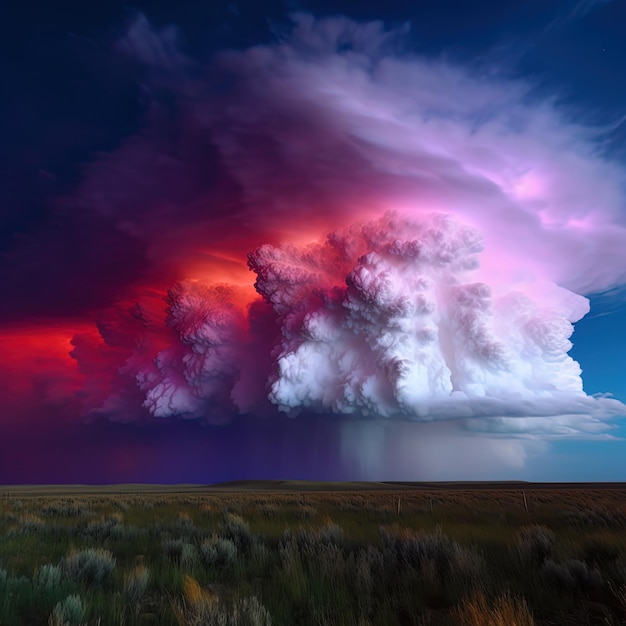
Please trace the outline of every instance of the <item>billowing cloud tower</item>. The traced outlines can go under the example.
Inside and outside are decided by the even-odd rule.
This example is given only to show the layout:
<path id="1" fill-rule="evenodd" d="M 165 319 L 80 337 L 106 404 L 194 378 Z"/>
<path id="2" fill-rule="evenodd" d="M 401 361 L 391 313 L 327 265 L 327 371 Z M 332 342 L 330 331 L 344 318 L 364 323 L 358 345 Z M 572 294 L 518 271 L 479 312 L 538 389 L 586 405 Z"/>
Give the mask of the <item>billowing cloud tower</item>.
<path id="1" fill-rule="evenodd" d="M 478 256 L 483 246 L 480 234 L 446 214 L 426 214 L 416 220 L 390 213 L 377 220 L 330 235 L 325 244 L 299 248 L 263 246 L 250 255 L 250 265 L 258 275 L 256 287 L 272 306 L 281 326 L 282 336 L 270 382 L 270 399 L 284 411 L 304 407 L 322 411 L 415 419 L 430 419 L 516 412 L 515 401 L 523 400 L 533 414 L 551 413 L 559 403 L 566 412 L 568 398 L 584 397 L 579 366 L 568 355 L 573 324 L 589 309 L 586 299 L 554 286 L 549 303 L 539 302 L 511 286 L 480 281 Z"/>

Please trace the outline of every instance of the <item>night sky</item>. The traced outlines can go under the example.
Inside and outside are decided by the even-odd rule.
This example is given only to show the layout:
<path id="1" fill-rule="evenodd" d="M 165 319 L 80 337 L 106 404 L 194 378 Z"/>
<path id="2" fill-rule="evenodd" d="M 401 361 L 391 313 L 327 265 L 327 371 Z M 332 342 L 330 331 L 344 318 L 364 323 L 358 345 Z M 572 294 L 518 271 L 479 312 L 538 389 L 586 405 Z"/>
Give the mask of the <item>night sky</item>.
<path id="1" fill-rule="evenodd" d="M 625 481 L 626 477 L 626 90 L 626 4 L 623 0 L 362 2 L 292 1 L 47 3 L 40 0 L 4 8 L 0 21 L 0 286 L 0 483 L 214 482 L 237 479 Z"/>

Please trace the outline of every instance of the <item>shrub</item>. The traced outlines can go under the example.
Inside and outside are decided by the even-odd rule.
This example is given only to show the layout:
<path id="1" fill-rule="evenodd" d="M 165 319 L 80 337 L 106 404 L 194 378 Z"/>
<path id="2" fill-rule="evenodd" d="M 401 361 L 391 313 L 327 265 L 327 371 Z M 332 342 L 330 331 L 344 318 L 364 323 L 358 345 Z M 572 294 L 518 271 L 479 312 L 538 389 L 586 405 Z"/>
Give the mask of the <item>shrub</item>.
<path id="1" fill-rule="evenodd" d="M 0 588 L 6 587 L 8 576 L 7 570 L 3 568 L 0 568 Z"/>
<path id="2" fill-rule="evenodd" d="M 619 549 L 614 545 L 599 539 L 594 539 L 585 544 L 583 552 L 583 560 L 590 565 L 594 565 L 598 567 L 611 566 L 617 562 L 620 554 Z"/>
<path id="3" fill-rule="evenodd" d="M 260 542 L 255 542 L 250 556 L 249 564 L 258 571 L 264 572 L 271 558 L 270 550 L 264 543 Z"/>
<path id="4" fill-rule="evenodd" d="M 137 528 L 133 526 L 127 526 L 123 524 L 119 523 L 111 526 L 109 534 L 109 538 L 116 540 L 130 541 L 137 537 L 141 531 Z"/>
<path id="5" fill-rule="evenodd" d="M 127 538 L 127 535 L 132 534 L 126 532 L 127 530 L 121 522 L 121 519 L 116 516 L 111 516 L 105 519 L 95 520 L 83 525 L 76 527 L 76 534 L 88 537 L 95 541 L 103 541 L 109 538 Z"/>
<path id="6" fill-rule="evenodd" d="M 601 587 L 603 584 L 602 576 L 598 570 L 591 568 L 583 561 L 572 559 L 559 564 L 550 558 L 543 563 L 542 572 L 549 581 L 559 587 L 571 590 L 578 588 L 584 590 Z"/>
<path id="7" fill-rule="evenodd" d="M 171 539 L 163 542 L 163 547 L 166 555 L 172 559 L 178 560 L 180 565 L 185 568 L 190 568 L 194 566 L 198 558 L 197 550 L 195 545 L 181 539 Z"/>
<path id="8" fill-rule="evenodd" d="M 53 626 L 64 626 L 68 625 L 72 626 L 80 624 L 85 614 L 85 608 L 80 595 L 70 595 L 62 603 L 58 602 L 53 610 L 50 621 Z"/>
<path id="9" fill-rule="evenodd" d="M 301 526 L 295 532 L 288 528 L 286 529 L 283 536 L 283 545 L 293 541 L 299 551 L 311 554 L 319 550 L 321 547 L 329 545 L 342 546 L 343 542 L 343 529 L 330 521 L 316 531 Z"/>
<path id="10" fill-rule="evenodd" d="M 562 517 L 564 521 L 572 526 L 579 528 L 599 527 L 600 528 L 623 528 L 626 524 L 626 515 L 623 511 L 595 508 L 577 508 L 563 512 Z"/>
<path id="11" fill-rule="evenodd" d="M 71 501 L 60 503 L 51 503 L 41 508 L 40 513 L 47 517 L 78 517 L 91 512 L 81 505 Z"/>
<path id="12" fill-rule="evenodd" d="M 362 549 L 356 554 L 352 554 L 349 559 L 347 576 L 356 591 L 358 602 L 359 610 L 362 617 L 367 616 L 371 610 L 376 580 L 380 580 L 378 577 L 382 575 L 383 569 L 383 564 L 382 555 L 379 550 L 370 546 L 368 548 Z"/>
<path id="13" fill-rule="evenodd" d="M 220 537 L 213 537 L 212 539 L 203 543 L 200 547 L 200 551 L 204 561 L 209 566 L 215 566 L 220 567 L 233 565 L 237 560 L 237 547 L 231 539 L 227 539 Z"/>
<path id="14" fill-rule="evenodd" d="M 542 572 L 546 579 L 557 586 L 572 589 L 576 586 L 573 577 L 569 571 L 568 568 L 563 565 L 558 563 L 551 559 L 547 559 L 542 566 Z"/>
<path id="15" fill-rule="evenodd" d="M 451 576 L 472 578 L 478 575 L 483 567 L 482 557 L 469 549 L 461 546 L 438 531 L 433 534 L 416 534 L 407 529 L 395 527 L 391 529 L 381 528 L 383 544 L 383 559 L 387 568 L 394 569 L 412 568 L 422 572 L 430 580 L 437 578 L 444 580 Z"/>
<path id="16" fill-rule="evenodd" d="M 82 551 L 71 554 L 61 561 L 61 566 L 63 571 L 67 577 L 78 584 L 93 585 L 102 585 L 109 581 L 115 567 L 116 560 L 108 550 L 100 549 L 87 549 Z"/>
<path id="17" fill-rule="evenodd" d="M 247 523 L 238 515 L 227 513 L 219 530 L 219 535 L 224 538 L 229 539 L 237 546 L 238 551 L 245 554 L 249 553 L 252 547 L 254 540 Z"/>
<path id="18" fill-rule="evenodd" d="M 363 566 L 368 568 L 374 578 L 379 578 L 383 575 L 384 569 L 384 561 L 382 553 L 379 549 L 373 546 L 369 546 L 362 550 L 359 555 L 359 560 Z"/>
<path id="19" fill-rule="evenodd" d="M 179 558 L 182 551 L 182 548 L 185 543 L 182 539 L 167 539 L 169 540 L 164 540 L 162 544 L 165 555 L 173 559 Z"/>
<path id="20" fill-rule="evenodd" d="M 18 532 L 22 534 L 38 533 L 45 529 L 45 524 L 43 520 L 36 516 L 29 514 L 24 514 L 19 521 L 19 525 Z"/>
<path id="21" fill-rule="evenodd" d="M 317 533 L 317 540 L 324 544 L 328 544 L 341 545 L 343 541 L 343 529 L 335 523 L 329 522 L 320 528 Z"/>
<path id="22" fill-rule="evenodd" d="M 345 580 L 346 568 L 346 562 L 341 548 L 335 544 L 331 543 L 315 545 L 314 550 L 306 555 L 306 562 L 310 570 L 315 577 L 320 577 L 338 585 L 342 584 Z"/>
<path id="23" fill-rule="evenodd" d="M 534 525 L 521 528 L 517 537 L 517 550 L 522 560 L 528 562 L 536 564 L 541 564 L 553 555 L 555 540 L 555 533 L 544 526 Z"/>
<path id="24" fill-rule="evenodd" d="M 573 559 L 565 562 L 578 588 L 586 590 L 594 588 L 599 588 L 603 586 L 603 579 L 601 574 L 596 568 L 591 568 L 583 561 Z"/>
<path id="25" fill-rule="evenodd" d="M 282 540 L 279 546 L 279 553 L 281 564 L 283 577 L 283 591 L 289 598 L 294 599 L 298 602 L 303 601 L 308 594 L 308 584 L 300 551 L 294 538 L 292 536 Z"/>
<path id="26" fill-rule="evenodd" d="M 192 568 L 196 564 L 198 557 L 196 546 L 190 543 L 186 542 L 182 545 L 180 556 L 180 561 L 181 567 L 186 568 Z"/>
<path id="27" fill-rule="evenodd" d="M 61 566 L 49 564 L 43 564 L 39 570 L 36 577 L 35 582 L 38 587 L 46 589 L 55 589 L 60 585 L 62 576 Z"/>
<path id="28" fill-rule="evenodd" d="M 258 599 L 255 595 L 238 600 L 235 604 L 230 619 L 227 623 L 230 626 L 271 626 L 272 622 L 271 616 L 267 610 Z"/>

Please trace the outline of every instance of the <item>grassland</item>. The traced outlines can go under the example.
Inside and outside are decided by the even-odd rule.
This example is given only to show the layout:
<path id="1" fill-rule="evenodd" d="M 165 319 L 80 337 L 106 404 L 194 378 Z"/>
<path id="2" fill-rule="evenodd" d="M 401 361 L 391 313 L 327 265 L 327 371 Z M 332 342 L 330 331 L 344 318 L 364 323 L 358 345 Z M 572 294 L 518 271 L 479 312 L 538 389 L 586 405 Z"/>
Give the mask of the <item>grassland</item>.
<path id="1" fill-rule="evenodd" d="M 497 626 L 626 624 L 626 485 L 549 485 L 509 484 L 313 483 L 276 481 L 259 483 L 232 483 L 216 487 L 123 485 L 104 487 L 0 487 L 0 625 L 194 625 L 237 626 L 352 625 L 359 626 L 428 625 Z"/>

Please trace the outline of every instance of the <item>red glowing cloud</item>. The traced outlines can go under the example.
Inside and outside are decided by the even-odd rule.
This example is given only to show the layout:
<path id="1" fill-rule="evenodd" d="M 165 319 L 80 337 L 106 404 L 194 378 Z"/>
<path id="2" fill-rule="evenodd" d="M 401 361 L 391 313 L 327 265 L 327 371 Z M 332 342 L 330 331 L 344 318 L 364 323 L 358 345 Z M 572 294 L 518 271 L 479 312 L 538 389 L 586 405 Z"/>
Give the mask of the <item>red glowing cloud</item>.
<path id="1" fill-rule="evenodd" d="M 72 338 L 81 327 L 87 332 L 93 332 L 93 325 L 74 320 L 61 323 L 42 322 L 38 324 L 4 327 L 0 333 L 0 353 L 3 357 L 0 367 L 0 394 L 4 400 L 0 428 L 13 430 L 35 425 L 39 428 L 54 429 L 69 421 L 75 421 L 79 406 L 76 396 L 84 382 L 77 363 L 70 355 Z M 47 407 L 51 410 L 42 414 L 42 407 Z"/>

